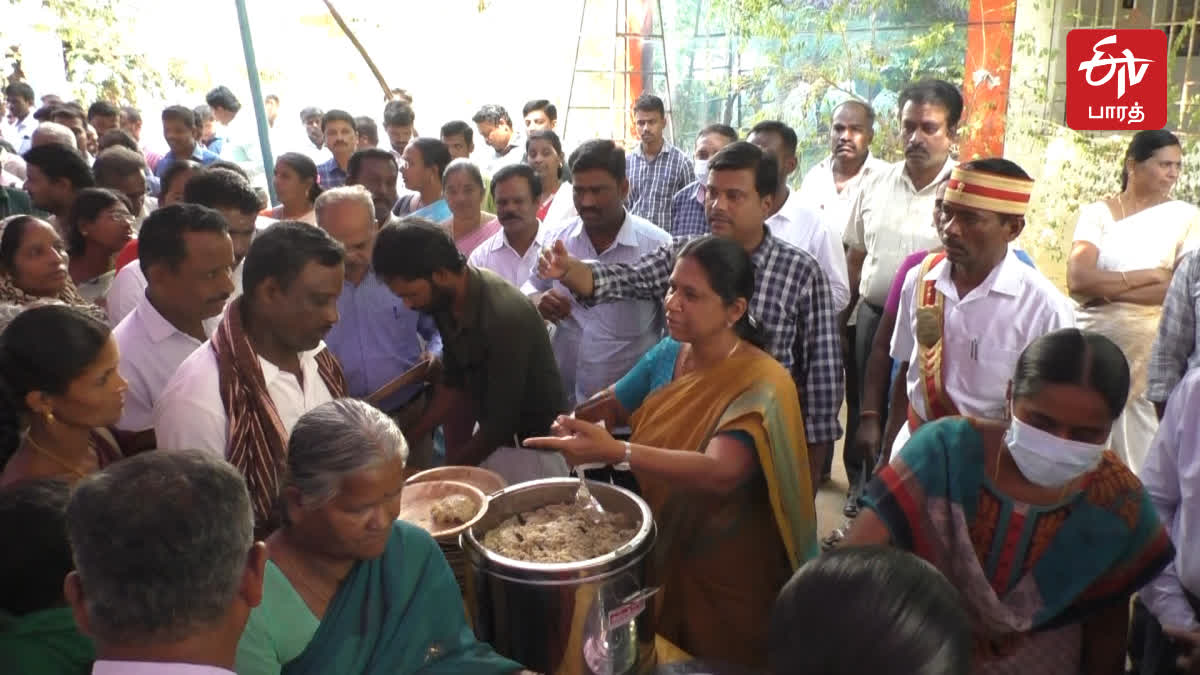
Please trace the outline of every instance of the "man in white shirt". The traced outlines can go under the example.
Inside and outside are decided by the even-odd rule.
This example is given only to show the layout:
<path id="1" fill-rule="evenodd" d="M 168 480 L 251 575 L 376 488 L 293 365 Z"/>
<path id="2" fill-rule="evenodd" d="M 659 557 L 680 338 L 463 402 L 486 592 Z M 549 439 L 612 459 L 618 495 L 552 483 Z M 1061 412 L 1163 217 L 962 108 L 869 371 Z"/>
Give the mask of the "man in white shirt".
<path id="1" fill-rule="evenodd" d="M 212 110 L 212 114 L 221 125 L 219 135 L 223 136 L 223 142 L 219 153 L 223 159 L 234 162 L 246 172 L 248 180 L 253 187 L 266 189 L 266 181 L 256 119 L 253 113 L 240 116 L 241 104 L 231 90 L 222 85 L 210 90 L 206 96 L 206 102 Z"/>
<path id="2" fill-rule="evenodd" d="M 957 127 L 963 108 L 963 99 L 957 88 L 941 80 L 926 80 L 906 87 L 899 96 L 901 139 L 905 152 L 905 160 L 864 177 L 850 212 L 843 235 L 851 294 L 846 334 L 846 362 L 847 439 L 856 438 L 861 398 L 861 390 L 871 346 L 891 284 L 904 258 L 913 252 L 937 247 L 938 239 L 929 219 L 938 183 L 945 180 L 955 163 L 950 157 L 950 150 L 957 137 Z M 843 452 L 843 457 L 852 491 L 861 483 L 866 459 Z M 844 511 L 849 515 L 857 512 L 853 493 Z"/>
<path id="3" fill-rule="evenodd" d="M 870 145 L 873 139 L 875 112 L 867 103 L 848 99 L 833 110 L 830 131 L 831 153 L 806 173 L 798 191 L 801 204 L 820 212 L 823 222 L 838 239 L 844 233 L 851 208 L 864 179 L 889 165 L 870 154 Z"/>
<path id="4" fill-rule="evenodd" d="M 508 165 L 521 163 L 524 157 L 523 144 L 513 127 L 511 118 L 503 106 L 492 104 L 488 104 L 481 107 L 472 118 L 477 127 L 478 133 L 490 150 L 485 153 L 480 166 L 483 173 L 490 176 L 495 174 L 501 168 Z"/>
<path id="5" fill-rule="evenodd" d="M 520 289 L 525 283 L 535 265 L 546 236 L 543 226 L 537 218 L 537 211 L 542 185 L 537 173 L 528 165 L 518 164 L 502 168 L 492 180 L 491 190 L 497 205 L 497 215 L 502 229 L 480 244 L 471 254 L 468 261 L 472 266 L 491 270 Z"/>
<path id="6" fill-rule="evenodd" d="M 198 205 L 181 203 L 159 209 L 148 218 L 139 235 L 139 259 L 136 263 L 148 279 L 145 295 L 135 309 L 118 324 L 113 333 L 121 354 L 119 372 L 129 384 L 123 414 L 116 428 L 130 432 L 152 431 L 154 405 L 179 365 L 210 337 L 234 289 L 232 277 L 234 255 L 227 222 L 217 211 Z"/>
<path id="7" fill-rule="evenodd" d="M 218 211 L 228 223 L 228 233 L 233 243 L 234 258 L 233 279 L 234 287 L 232 298 L 242 294 L 242 264 L 253 239 L 258 231 L 273 221 L 259 222 L 259 203 L 257 195 L 243 177 L 230 169 L 211 169 L 199 173 L 189 179 L 184 188 L 184 202 L 204 206 Z M 128 264 L 117 273 L 106 296 L 106 307 L 110 321 L 114 326 L 127 316 L 142 300 L 148 282 L 139 265 Z"/>
<path id="8" fill-rule="evenodd" d="M 32 136 L 39 122 L 33 116 L 34 91 L 28 84 L 23 82 L 15 82 L 8 85 L 4 91 L 8 110 L 14 121 L 12 125 L 7 127 L 7 134 L 5 138 L 14 148 L 18 154 L 22 155 L 31 148 Z"/>
<path id="9" fill-rule="evenodd" d="M 1200 535 L 1194 515 L 1200 507 L 1195 486 L 1200 484 L 1200 421 L 1195 412 L 1200 404 L 1200 370 L 1191 369 L 1170 394 L 1156 435 L 1139 472 L 1139 476 L 1159 517 L 1176 549 L 1174 560 L 1153 580 L 1139 591 L 1139 598 L 1153 616 L 1148 627 L 1142 672 L 1171 672 L 1164 669 L 1150 670 L 1148 661 L 1156 660 L 1166 667 L 1174 662 L 1173 645 L 1161 635 L 1163 628 L 1192 635 L 1191 642 L 1200 642 L 1200 623 L 1197 619 L 1200 599 Z"/>
<path id="10" fill-rule="evenodd" d="M 525 286 L 526 293 L 542 292 L 537 306 L 544 319 L 556 323 L 552 343 L 570 409 L 620 379 L 632 368 L 646 351 L 661 339 L 663 326 L 661 301 L 630 299 L 584 307 L 559 283 L 546 280 L 535 274 L 530 276 Z M 634 263 L 671 242 L 671 236 L 649 221 L 632 214 L 623 204 L 630 187 L 624 173 L 624 152 L 609 140 L 595 140 L 584 143 L 573 155 L 572 168 L 575 202 L 579 216 L 558 232 L 548 233 L 546 241 L 561 240 L 572 258 L 603 263 Z"/>
<path id="11" fill-rule="evenodd" d="M 76 568 L 65 577 L 64 592 L 80 631 L 94 639 L 96 660 L 90 672 L 94 675 L 232 675 L 239 640 L 252 609 L 261 603 L 267 551 L 263 542 L 255 542 L 251 506 L 245 482 L 228 463 L 193 451 L 160 450 L 132 456 L 82 480 L 74 489 L 67 507 L 66 528 Z"/>
<path id="12" fill-rule="evenodd" d="M 789 189 L 787 181 L 799 164 L 796 155 L 797 137 L 793 129 L 779 121 L 764 121 L 755 125 L 747 139 L 775 158 L 779 166 L 779 176 L 773 202 L 773 211 L 764 223 L 775 236 L 810 254 L 816 259 L 829 282 L 835 310 L 840 313 L 848 306 L 850 294 L 845 258 L 840 242 L 822 224 L 819 213 L 805 206 L 797 193 Z"/>
<path id="13" fill-rule="evenodd" d="M 1007 389 L 1021 352 L 1036 339 L 1055 330 L 1074 326 L 1073 304 L 1044 276 L 1019 260 L 1010 247 L 1023 228 L 1033 181 L 1017 164 L 999 157 L 969 162 L 952 170 L 942 205 L 941 236 L 945 251 L 930 254 L 906 275 L 891 345 L 891 357 L 901 364 L 896 380 L 906 382 L 904 393 L 897 386 L 889 412 L 890 428 L 907 418 L 891 446 L 894 454 L 923 423 L 951 415 L 1004 420 L 1007 414 Z"/>
<path id="14" fill-rule="evenodd" d="M 159 447 L 200 449 L 228 459 L 247 476 L 258 523 L 264 534 L 274 528 L 274 503 L 281 479 L 279 473 L 291 429 L 302 414 L 347 392 L 341 368 L 322 340 L 338 319 L 337 302 L 343 288 L 345 249 L 324 231 L 306 223 L 287 221 L 273 225 L 254 241 L 245 260 L 245 294 L 231 303 L 211 338 L 183 362 L 167 384 L 154 409 L 154 428 Z"/>

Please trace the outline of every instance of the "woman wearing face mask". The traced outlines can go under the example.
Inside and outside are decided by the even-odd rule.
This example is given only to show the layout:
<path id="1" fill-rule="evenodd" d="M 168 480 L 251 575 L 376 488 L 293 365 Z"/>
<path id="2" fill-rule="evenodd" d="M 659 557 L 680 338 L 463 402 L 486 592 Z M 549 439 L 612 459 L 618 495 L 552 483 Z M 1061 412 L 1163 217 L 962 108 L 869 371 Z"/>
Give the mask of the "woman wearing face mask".
<path id="1" fill-rule="evenodd" d="M 867 486 L 860 513 L 844 546 L 889 544 L 909 550 L 938 567 L 961 592 L 972 621 L 974 674 L 1017 673 L 1024 675 L 1086 675 L 1124 672 L 1129 596 L 1168 564 L 1175 552 L 1140 481 L 1114 453 L 1104 449 L 1115 419 L 1122 413 L 1130 386 L 1129 367 L 1119 348 L 1106 337 L 1072 328 L 1055 331 L 1036 340 L 1020 356 L 1009 389 L 1011 422 L 995 424 L 964 418 L 945 418 L 922 426 L 898 455 Z"/>

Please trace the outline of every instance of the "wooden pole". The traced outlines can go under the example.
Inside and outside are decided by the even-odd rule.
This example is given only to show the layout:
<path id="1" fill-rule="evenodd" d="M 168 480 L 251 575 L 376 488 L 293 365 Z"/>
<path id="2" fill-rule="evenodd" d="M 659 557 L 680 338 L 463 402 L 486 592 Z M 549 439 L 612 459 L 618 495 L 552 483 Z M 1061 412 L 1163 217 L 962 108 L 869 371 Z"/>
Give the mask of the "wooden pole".
<path id="1" fill-rule="evenodd" d="M 377 81 L 383 90 L 385 95 L 385 100 L 389 101 L 393 99 L 393 94 L 384 77 L 363 46 L 335 8 L 330 0 L 323 0 L 332 17 L 352 43 L 366 63 Z"/>

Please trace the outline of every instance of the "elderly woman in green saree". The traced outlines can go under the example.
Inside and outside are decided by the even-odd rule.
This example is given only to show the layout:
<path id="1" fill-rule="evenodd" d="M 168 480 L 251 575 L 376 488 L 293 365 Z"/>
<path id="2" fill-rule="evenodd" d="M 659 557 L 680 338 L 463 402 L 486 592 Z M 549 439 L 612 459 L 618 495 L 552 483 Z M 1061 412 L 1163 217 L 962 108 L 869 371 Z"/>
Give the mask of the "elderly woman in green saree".
<path id="1" fill-rule="evenodd" d="M 468 624 L 454 576 L 436 543 L 425 531 L 398 519 L 407 447 L 399 428 L 384 414 L 360 400 L 337 399 L 305 413 L 294 428 L 288 445 L 287 472 L 280 500 L 283 527 L 269 537 L 262 604 L 253 610 L 238 646 L 236 672 L 240 675 L 377 675 L 405 673 L 514 673 L 522 666 L 497 655 L 487 644 L 477 641 Z"/>
<path id="2" fill-rule="evenodd" d="M 860 512 L 843 546 L 891 545 L 913 552 L 938 568 L 960 591 L 974 632 L 973 673 L 980 675 L 1097 675 L 1124 672 L 1130 596 L 1171 562 L 1174 550 L 1143 485 L 1107 444 L 1114 420 L 1123 412 L 1130 387 L 1130 371 L 1122 352 L 1109 338 L 1070 327 L 1039 337 L 1020 355 L 1008 390 L 1010 421 L 1003 424 L 952 416 L 924 425 L 866 488 Z"/>
<path id="3" fill-rule="evenodd" d="M 650 349 L 625 377 L 556 423 L 557 437 L 527 439 L 525 445 L 560 450 L 571 464 L 628 462 L 657 523 L 659 539 L 649 569 L 653 584 L 663 586 L 654 606 L 659 632 L 688 653 L 710 662 L 752 667 L 766 666 L 768 622 L 776 596 L 796 568 L 817 554 L 816 523 L 802 413 L 795 385 L 787 370 L 762 349 L 761 325 L 746 313 L 755 286 L 753 264 L 747 252 L 730 239 L 707 236 L 688 242 L 679 253 L 664 302 L 669 336 Z M 627 423 L 633 428 L 629 444 L 614 440 L 606 430 Z"/>

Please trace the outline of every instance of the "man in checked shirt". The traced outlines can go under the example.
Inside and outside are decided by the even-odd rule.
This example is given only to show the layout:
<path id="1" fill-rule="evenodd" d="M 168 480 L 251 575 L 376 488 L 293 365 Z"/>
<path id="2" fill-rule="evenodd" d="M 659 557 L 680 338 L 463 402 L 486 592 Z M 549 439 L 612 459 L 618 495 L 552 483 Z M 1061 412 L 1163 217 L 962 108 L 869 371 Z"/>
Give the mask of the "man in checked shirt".
<path id="1" fill-rule="evenodd" d="M 777 188 L 778 161 L 750 143 L 738 142 L 728 145 L 709 161 L 705 208 L 714 235 L 733 239 L 742 245 L 754 261 L 756 285 L 749 312 L 763 323 L 768 337 L 767 350 L 792 373 L 801 399 L 813 485 L 817 485 L 824 459 L 842 431 L 837 418 L 843 394 L 843 369 L 837 316 L 827 279 L 814 257 L 774 237 L 764 223 Z M 560 240 L 541 255 L 535 274 L 544 279 L 559 279 L 584 305 L 637 298 L 663 301 L 677 253 L 690 238 L 680 237 L 631 264 L 600 264 L 573 259 Z"/>
<path id="2" fill-rule="evenodd" d="M 630 212 L 649 221 L 662 229 L 669 231 L 672 226 L 672 197 L 694 179 L 694 167 L 686 153 L 665 141 L 664 134 L 666 123 L 664 102 L 660 98 L 651 94 L 642 94 L 634 104 L 634 119 L 641 142 L 629 152 L 626 158 L 626 174 L 629 184 L 626 205 Z"/>

